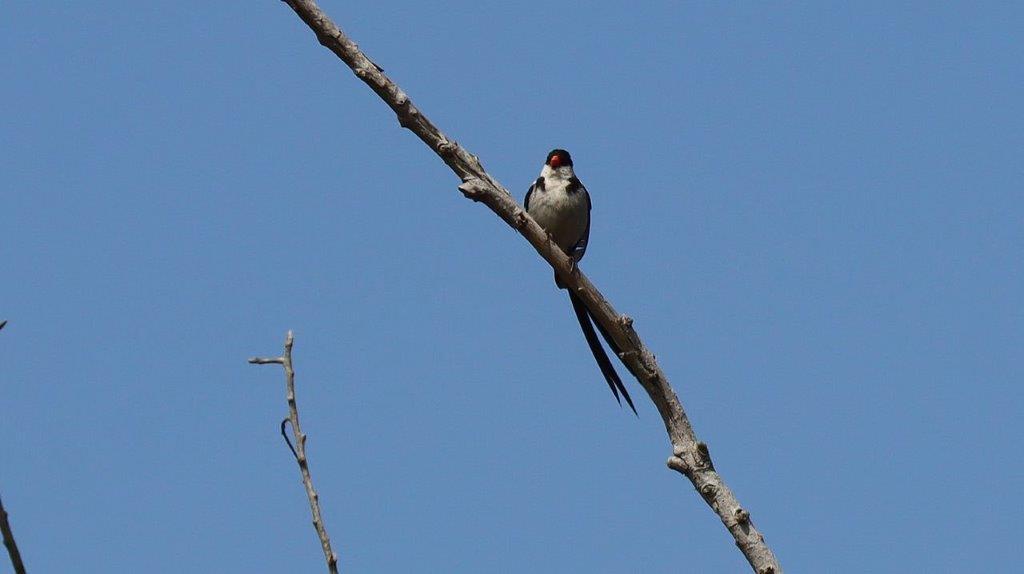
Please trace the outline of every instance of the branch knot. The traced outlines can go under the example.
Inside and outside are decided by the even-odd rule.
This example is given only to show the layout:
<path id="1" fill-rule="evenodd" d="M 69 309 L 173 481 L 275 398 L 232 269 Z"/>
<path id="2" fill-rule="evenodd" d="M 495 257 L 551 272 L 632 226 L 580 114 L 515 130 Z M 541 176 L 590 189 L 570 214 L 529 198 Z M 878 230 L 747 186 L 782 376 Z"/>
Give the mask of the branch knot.
<path id="1" fill-rule="evenodd" d="M 741 524 L 745 524 L 749 522 L 750 518 L 749 512 L 745 509 L 741 507 L 737 507 L 733 513 L 737 521 Z"/>
<path id="2" fill-rule="evenodd" d="M 697 442 L 696 452 L 694 457 L 696 463 L 699 468 L 714 470 L 714 466 L 711 458 L 707 444 L 703 442 Z"/>
<path id="3" fill-rule="evenodd" d="M 701 486 L 699 490 L 702 496 L 711 504 L 718 489 L 714 484 L 710 483 L 706 483 Z"/>
<path id="4" fill-rule="evenodd" d="M 481 179 L 473 177 L 466 180 L 461 184 L 458 187 L 465 197 L 475 202 L 481 201 L 481 196 L 488 192 L 489 190 Z"/>

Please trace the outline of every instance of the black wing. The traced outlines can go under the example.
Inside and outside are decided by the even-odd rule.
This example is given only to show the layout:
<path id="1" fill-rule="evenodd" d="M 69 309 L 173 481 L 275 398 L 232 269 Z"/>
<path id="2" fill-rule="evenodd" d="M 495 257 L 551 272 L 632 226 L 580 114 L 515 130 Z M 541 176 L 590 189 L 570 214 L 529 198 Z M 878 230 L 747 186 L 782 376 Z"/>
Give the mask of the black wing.
<path id="1" fill-rule="evenodd" d="M 588 192 L 581 182 L 577 178 L 573 178 L 570 183 L 570 192 L 579 192 L 583 193 L 587 204 L 587 219 L 585 231 L 574 247 L 571 255 L 579 262 L 585 254 L 588 245 L 591 225 L 591 217 L 590 213 L 592 208 L 591 199 Z"/>
<path id="2" fill-rule="evenodd" d="M 524 202 L 524 208 L 529 212 L 529 204 L 531 196 L 535 189 L 539 187 L 540 190 L 544 190 L 544 177 L 539 177 L 530 187 L 525 197 Z"/>

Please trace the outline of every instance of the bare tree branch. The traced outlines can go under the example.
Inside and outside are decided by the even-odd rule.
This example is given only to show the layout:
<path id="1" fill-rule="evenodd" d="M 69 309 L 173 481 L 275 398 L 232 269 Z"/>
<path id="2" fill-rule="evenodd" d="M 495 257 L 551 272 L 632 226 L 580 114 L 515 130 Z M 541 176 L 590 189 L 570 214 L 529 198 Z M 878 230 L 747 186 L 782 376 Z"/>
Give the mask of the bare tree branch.
<path id="1" fill-rule="evenodd" d="M 252 364 L 282 364 L 286 377 L 287 401 L 290 415 L 282 422 L 281 431 L 293 453 L 298 464 L 310 506 L 314 526 L 320 540 L 330 574 L 338 574 L 338 556 L 333 552 L 328 534 L 322 518 L 319 503 L 319 497 L 314 487 L 308 465 L 305 448 L 306 435 L 302 433 L 298 414 L 294 382 L 294 373 L 291 354 L 294 340 L 293 333 L 289 330 L 286 337 L 283 356 L 271 358 L 250 358 L 248 362 Z M 294 448 L 288 439 L 285 430 L 285 423 L 290 424 L 296 440 Z"/>
<path id="2" fill-rule="evenodd" d="M 0 533 L 1 531 L 4 544 L 8 552 L 15 574 L 25 574 L 26 570 L 12 532 L 7 513 L 3 506 L 2 501 L 0 501 Z M 0 326 L 1 329 L 6 322 L 4 321 Z"/>
<path id="3" fill-rule="evenodd" d="M 17 574 L 25 574 L 26 571 L 10 525 L 8 515 L 0 499 L 0 534 L 2 534 L 3 542 L 7 550 L 15 572 Z M 8 321 L 3 319 L 0 323 L 0 331 L 4 328 Z"/>
<path id="4" fill-rule="evenodd" d="M 698 441 L 685 412 L 667 378 L 633 328 L 631 318 L 618 313 L 582 272 L 572 270 L 569 259 L 548 237 L 544 231 L 494 178 L 487 173 L 477 157 L 447 137 L 415 106 L 407 95 L 342 32 L 312 0 L 284 0 L 312 30 L 321 44 L 333 52 L 396 113 L 401 126 L 410 130 L 443 160 L 462 181 L 459 188 L 466 197 L 484 204 L 509 225 L 518 231 L 554 269 L 561 280 L 579 295 L 600 325 L 605 328 L 622 350 L 620 357 L 639 380 L 660 413 L 673 448 L 668 466 L 686 476 L 708 504 L 718 515 L 757 574 L 780 574 L 782 570 L 775 556 L 751 521 L 748 511 L 742 507 L 713 466 L 706 444 Z"/>

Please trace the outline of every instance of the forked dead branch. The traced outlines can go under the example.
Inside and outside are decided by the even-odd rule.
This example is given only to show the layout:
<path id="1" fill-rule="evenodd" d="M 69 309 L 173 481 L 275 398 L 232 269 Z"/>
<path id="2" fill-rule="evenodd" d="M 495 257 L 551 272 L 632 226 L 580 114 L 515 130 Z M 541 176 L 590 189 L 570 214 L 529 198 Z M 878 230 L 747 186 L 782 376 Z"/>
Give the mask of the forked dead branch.
<path id="1" fill-rule="evenodd" d="M 561 281 L 583 301 L 595 319 L 611 336 L 622 351 L 620 356 L 654 402 L 662 418 L 672 446 L 668 466 L 686 476 L 707 503 L 719 517 L 754 570 L 760 574 L 780 574 L 782 570 L 776 558 L 744 509 L 713 466 L 706 444 L 698 441 L 682 406 L 652 353 L 645 346 L 635 331 L 630 318 L 617 312 L 582 272 L 571 270 L 569 257 L 550 241 L 546 233 L 524 210 L 498 181 L 487 173 L 477 157 L 443 134 L 413 103 L 407 95 L 338 28 L 316 3 L 310 0 L 284 0 L 312 30 L 320 43 L 334 53 L 396 113 L 401 126 L 410 130 L 444 161 L 461 180 L 459 189 L 466 197 L 484 204 L 509 225 L 518 231 L 554 269 Z"/>
<path id="2" fill-rule="evenodd" d="M 283 366 L 286 382 L 286 399 L 288 404 L 289 414 L 281 423 L 281 432 L 293 454 L 299 467 L 303 483 L 309 502 L 314 526 L 320 541 L 330 574 L 338 574 L 338 557 L 333 551 L 328 533 L 322 519 L 318 495 L 313 485 L 305 449 L 306 435 L 302 432 L 299 419 L 295 392 L 292 350 L 294 341 L 293 332 L 287 332 L 283 356 L 268 358 L 255 357 L 248 360 L 252 364 L 279 364 Z M 295 440 L 294 447 L 287 437 L 286 427 L 290 424 Z"/>

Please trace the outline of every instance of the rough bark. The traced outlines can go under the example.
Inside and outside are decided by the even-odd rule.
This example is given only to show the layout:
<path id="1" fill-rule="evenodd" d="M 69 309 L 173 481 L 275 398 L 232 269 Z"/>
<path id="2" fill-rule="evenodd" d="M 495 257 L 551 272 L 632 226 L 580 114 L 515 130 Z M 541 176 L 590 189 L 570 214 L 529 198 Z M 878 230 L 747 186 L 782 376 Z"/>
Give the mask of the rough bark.
<path id="1" fill-rule="evenodd" d="M 411 131 L 442 159 L 463 182 L 458 187 L 467 198 L 484 204 L 509 225 L 520 233 L 553 268 L 566 287 L 574 290 L 622 350 L 620 358 L 627 364 L 658 409 L 672 445 L 668 466 L 687 477 L 703 498 L 721 519 L 755 572 L 762 574 L 782 573 L 782 569 L 761 533 L 754 527 L 748 511 L 743 508 L 714 468 L 706 445 L 698 440 L 679 400 L 653 355 L 642 342 L 633 327 L 631 318 L 618 313 L 582 272 L 570 266 L 570 258 L 561 251 L 500 183 L 488 174 L 477 157 L 443 134 L 413 103 L 405 92 L 396 84 L 347 37 L 314 2 L 309 0 L 284 0 L 311 29 L 321 44 L 333 52 L 396 113 L 401 126 Z"/>

